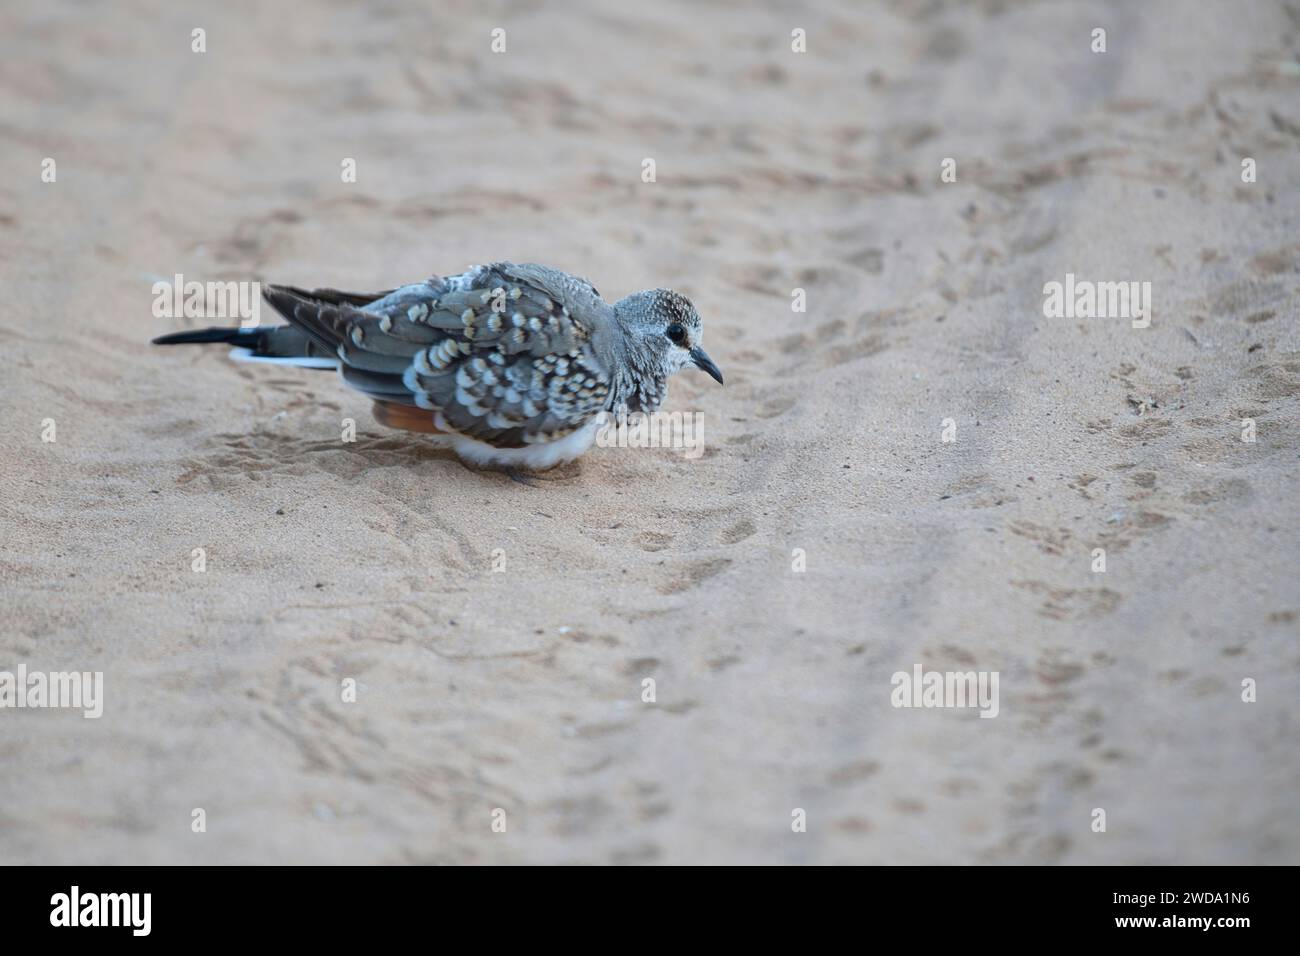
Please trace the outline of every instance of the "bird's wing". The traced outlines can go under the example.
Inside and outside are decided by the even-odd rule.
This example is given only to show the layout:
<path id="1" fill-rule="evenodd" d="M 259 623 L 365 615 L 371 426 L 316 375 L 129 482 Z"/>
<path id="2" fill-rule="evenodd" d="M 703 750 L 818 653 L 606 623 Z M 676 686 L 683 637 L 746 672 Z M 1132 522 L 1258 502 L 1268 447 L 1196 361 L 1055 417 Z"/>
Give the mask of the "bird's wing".
<path id="1" fill-rule="evenodd" d="M 591 344 L 593 328 L 603 320 L 592 305 L 600 301 L 588 282 L 543 268 L 499 263 L 456 276 L 404 287 L 368 302 L 334 292 L 326 296 L 287 287 L 266 286 L 264 296 L 286 319 L 339 356 L 342 374 L 347 383 L 379 400 L 414 405 L 440 414 L 446 428 L 498 447 L 519 447 L 558 439 L 582 427 L 605 407 L 610 379 Z"/>

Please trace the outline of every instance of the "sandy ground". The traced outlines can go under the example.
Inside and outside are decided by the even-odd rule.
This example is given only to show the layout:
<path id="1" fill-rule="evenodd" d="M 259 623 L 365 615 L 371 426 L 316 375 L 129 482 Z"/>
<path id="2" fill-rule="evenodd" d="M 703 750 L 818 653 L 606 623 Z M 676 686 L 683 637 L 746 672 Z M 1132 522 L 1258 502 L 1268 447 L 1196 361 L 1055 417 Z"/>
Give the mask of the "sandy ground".
<path id="1" fill-rule="evenodd" d="M 0 862 L 1300 863 L 1300 583 L 1300 330 L 1300 8 L 1294 3 L 832 3 L 747 10 L 738 5 L 465 3 L 210 4 L 6 3 L 0 13 L 0 479 L 0 668 L 103 671 L 104 717 L 57 710 L 0 710 Z M 531 487 L 466 468 L 415 435 L 383 431 L 332 376 L 232 365 L 220 349 L 150 349 L 149 337 L 200 322 L 151 314 L 158 276 L 382 288 L 498 258 L 540 261 L 590 277 L 608 298 L 666 285 L 693 297 L 727 387 L 694 373 L 677 378 L 667 408 L 704 413 L 706 453 L 694 462 L 669 449 L 598 449 Z M 1000 673 L 1000 715 L 891 707 L 891 674 L 915 666 Z M 1154 320 L 1044 318 L 1043 285 L 1065 277 L 1152 282 Z M 340 442 L 342 418 L 357 419 L 358 441 Z M 1241 158 L 1256 159 L 1258 182 L 1242 183 Z M 1095 26 L 1107 28 L 1107 53 L 1090 51 Z M 191 52 L 193 27 L 206 29 L 207 53 Z M 807 53 L 790 50 L 792 29 L 807 30 Z M 1257 442 L 1241 441 L 1241 418 L 1257 421 Z M 56 159 L 57 181 L 41 182 L 42 158 Z"/>

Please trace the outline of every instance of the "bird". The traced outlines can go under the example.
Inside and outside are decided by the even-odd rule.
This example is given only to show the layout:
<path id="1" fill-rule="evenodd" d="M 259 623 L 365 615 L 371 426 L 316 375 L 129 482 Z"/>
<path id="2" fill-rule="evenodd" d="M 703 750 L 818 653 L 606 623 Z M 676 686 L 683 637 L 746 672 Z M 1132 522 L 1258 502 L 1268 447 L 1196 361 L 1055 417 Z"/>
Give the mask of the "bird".
<path id="1" fill-rule="evenodd" d="M 723 384 L 724 375 L 702 347 L 703 329 L 700 314 L 685 295 L 663 288 L 640 291 L 608 304 L 588 280 L 539 264 L 502 261 L 380 292 L 366 293 L 265 284 L 261 295 L 288 325 L 197 329 L 153 338 L 157 345 L 220 343 L 231 345 L 233 359 L 338 371 L 344 383 L 372 399 L 375 419 L 384 426 L 427 434 L 471 465 L 539 472 L 576 459 L 590 448 L 609 414 L 654 413 L 666 399 L 669 377 L 691 366 Z"/>

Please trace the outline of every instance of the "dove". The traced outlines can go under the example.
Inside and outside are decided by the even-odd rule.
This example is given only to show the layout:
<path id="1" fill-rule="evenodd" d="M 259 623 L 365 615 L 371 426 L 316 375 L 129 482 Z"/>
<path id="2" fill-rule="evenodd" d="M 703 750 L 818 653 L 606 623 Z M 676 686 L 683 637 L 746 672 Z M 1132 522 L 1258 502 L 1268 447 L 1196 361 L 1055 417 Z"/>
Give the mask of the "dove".
<path id="1" fill-rule="evenodd" d="M 289 325 L 204 329 L 172 333 L 152 340 L 158 345 L 226 343 L 237 360 L 337 370 L 344 383 L 372 399 L 375 420 L 389 427 L 429 434 L 470 464 L 542 471 L 575 459 L 589 449 L 608 414 L 654 413 L 666 398 L 669 378 L 687 367 L 702 370 L 722 385 L 723 374 L 704 350 L 702 320 L 687 297 L 665 288 L 640 291 L 608 304 L 588 280 L 542 265 L 501 261 L 383 292 L 359 293 L 265 284 L 261 294 Z"/>

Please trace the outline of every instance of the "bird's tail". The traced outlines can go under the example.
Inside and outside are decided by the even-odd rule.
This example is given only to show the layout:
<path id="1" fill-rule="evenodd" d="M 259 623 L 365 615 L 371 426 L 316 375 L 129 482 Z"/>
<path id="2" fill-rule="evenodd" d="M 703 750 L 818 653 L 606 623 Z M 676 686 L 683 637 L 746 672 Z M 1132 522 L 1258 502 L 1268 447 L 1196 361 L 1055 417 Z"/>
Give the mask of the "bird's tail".
<path id="1" fill-rule="evenodd" d="M 334 370 L 338 363 L 337 355 L 329 352 L 314 341 L 302 330 L 293 326 L 260 326 L 251 328 L 237 327 L 217 327 L 172 333 L 153 339 L 153 344 L 162 345 L 224 343 L 233 346 L 231 356 L 238 360 Z"/>
<path id="2" fill-rule="evenodd" d="M 178 332 L 160 336 L 152 340 L 152 344 L 161 345 L 215 343 L 228 343 L 237 347 L 254 348 L 258 347 L 260 335 L 264 330 L 260 328 L 226 327 L 211 327 L 206 329 Z"/>
<path id="3" fill-rule="evenodd" d="M 290 286 L 266 285 L 262 289 L 265 300 L 292 324 L 286 326 L 218 327 L 174 333 L 155 338 L 153 343 L 158 345 L 224 343 L 234 346 L 230 357 L 240 360 L 328 369 L 336 369 L 340 363 L 338 348 L 340 340 L 338 324 L 341 310 L 356 310 L 389 294 L 392 290 L 377 293 L 347 292 L 331 289 L 307 291 Z"/>

